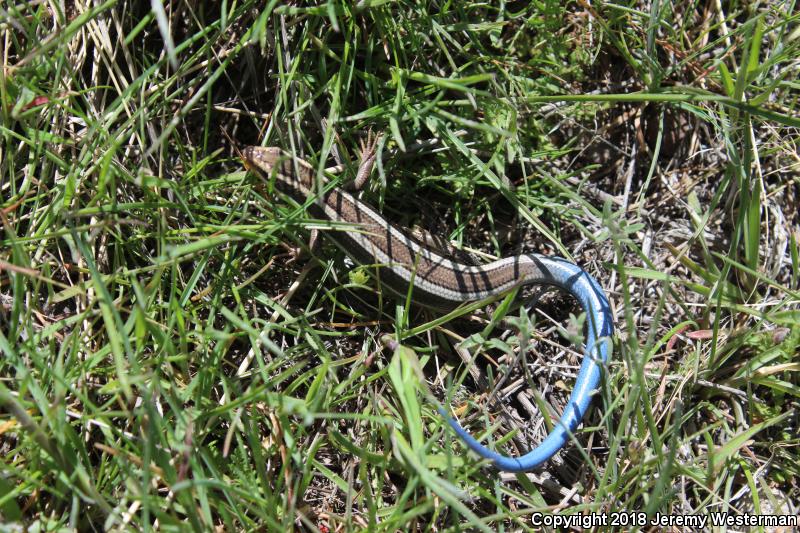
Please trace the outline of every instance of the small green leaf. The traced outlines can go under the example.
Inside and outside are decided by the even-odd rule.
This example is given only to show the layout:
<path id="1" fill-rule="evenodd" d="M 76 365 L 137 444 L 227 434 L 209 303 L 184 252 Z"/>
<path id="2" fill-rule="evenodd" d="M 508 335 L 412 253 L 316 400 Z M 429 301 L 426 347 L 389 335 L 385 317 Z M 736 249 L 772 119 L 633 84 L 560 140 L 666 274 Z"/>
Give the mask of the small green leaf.
<path id="1" fill-rule="evenodd" d="M 366 285 L 369 279 L 369 275 L 364 267 L 358 267 L 351 270 L 348 274 L 349 282 L 356 285 Z"/>
<path id="2" fill-rule="evenodd" d="M 733 97 L 735 89 L 735 85 L 732 77 L 730 72 L 724 62 L 720 62 L 718 67 L 720 76 L 720 80 L 727 96 Z"/>

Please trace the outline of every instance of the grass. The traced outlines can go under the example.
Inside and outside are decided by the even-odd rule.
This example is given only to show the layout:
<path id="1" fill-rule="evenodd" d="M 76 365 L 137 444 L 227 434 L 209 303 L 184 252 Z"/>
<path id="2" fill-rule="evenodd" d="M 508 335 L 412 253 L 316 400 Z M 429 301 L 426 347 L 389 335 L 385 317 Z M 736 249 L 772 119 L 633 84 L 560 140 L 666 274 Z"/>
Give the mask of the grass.
<path id="1" fill-rule="evenodd" d="M 641 510 L 635 517 L 798 514 L 799 297 L 798 260 L 798 14 L 794 3 L 695 3 L 509 2 L 505 4 L 365 1 L 357 3 L 197 2 L 167 4 L 111 0 L 95 4 L 18 2 L 0 8 L 0 192 L 0 520 L 3 530 L 314 530 L 531 529 L 543 517 Z M 580 358 L 570 345 L 582 321 L 572 304 L 545 294 L 528 314 L 503 303 L 441 317 L 392 296 L 330 244 L 296 259 L 289 248 L 305 245 L 310 228 L 335 229 L 267 190 L 238 161 L 237 149 L 250 144 L 277 145 L 301 154 L 319 169 L 342 164 L 334 183 L 352 178 L 359 142 L 369 130 L 385 133 L 383 156 L 364 197 L 399 225 L 423 227 L 484 258 L 533 251 L 569 256 L 597 277 L 613 301 L 618 333 L 601 392 L 575 441 L 542 469 L 528 474 L 500 474 L 468 452 L 435 412 L 445 402 L 474 433 L 509 454 L 524 452 L 541 440 L 566 401 Z M 453 348 L 460 339 L 472 348 L 475 365 L 467 369 Z M 501 314 L 519 326 L 504 335 Z M 476 386 L 476 368 L 490 388 Z"/>

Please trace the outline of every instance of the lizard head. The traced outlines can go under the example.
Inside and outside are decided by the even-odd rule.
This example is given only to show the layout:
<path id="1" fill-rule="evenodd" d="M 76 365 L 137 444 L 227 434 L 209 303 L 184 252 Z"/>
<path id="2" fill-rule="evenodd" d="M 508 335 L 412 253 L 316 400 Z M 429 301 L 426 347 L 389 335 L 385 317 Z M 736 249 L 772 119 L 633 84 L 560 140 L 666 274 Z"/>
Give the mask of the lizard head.
<path id="1" fill-rule="evenodd" d="M 303 198 L 312 187 L 314 174 L 313 168 L 304 160 L 297 158 L 277 147 L 269 147 L 249 146 L 242 149 L 242 157 L 245 168 L 254 172 L 263 179 L 268 181 L 274 178 L 276 187 L 285 192 L 291 193 L 299 192 Z"/>

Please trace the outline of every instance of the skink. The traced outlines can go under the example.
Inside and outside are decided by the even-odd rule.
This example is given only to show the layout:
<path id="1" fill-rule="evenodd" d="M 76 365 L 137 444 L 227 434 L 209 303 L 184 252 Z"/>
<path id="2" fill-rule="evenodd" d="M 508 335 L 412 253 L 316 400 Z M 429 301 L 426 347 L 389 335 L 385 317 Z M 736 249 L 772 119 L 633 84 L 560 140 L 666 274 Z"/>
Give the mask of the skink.
<path id="1" fill-rule="evenodd" d="M 499 470 L 518 472 L 534 469 L 552 457 L 567 441 L 577 428 L 590 405 L 593 392 L 598 388 L 602 366 L 608 362 L 610 338 L 613 332 L 613 321 L 609 302 L 600 285 L 580 267 L 564 259 L 536 254 L 528 254 L 500 259 L 481 266 L 466 265 L 450 259 L 421 244 L 402 229 L 390 223 L 370 207 L 340 188 L 331 188 L 317 197 L 310 209 L 315 216 L 335 222 L 349 223 L 353 229 L 329 232 L 328 236 L 356 261 L 362 264 L 380 264 L 379 275 L 381 283 L 401 295 L 405 295 L 411 283 L 413 302 L 440 309 L 454 308 L 463 303 L 493 296 L 522 285 L 537 284 L 556 286 L 573 295 L 587 315 L 585 353 L 571 396 L 562 416 L 546 439 L 529 453 L 519 457 L 502 455 L 481 444 L 457 422 L 440 408 L 440 413 L 464 442 L 481 457 L 491 460 Z M 268 180 L 274 179 L 276 188 L 302 202 L 314 193 L 315 171 L 311 165 L 276 148 L 246 147 L 242 153 L 245 165 Z"/>

